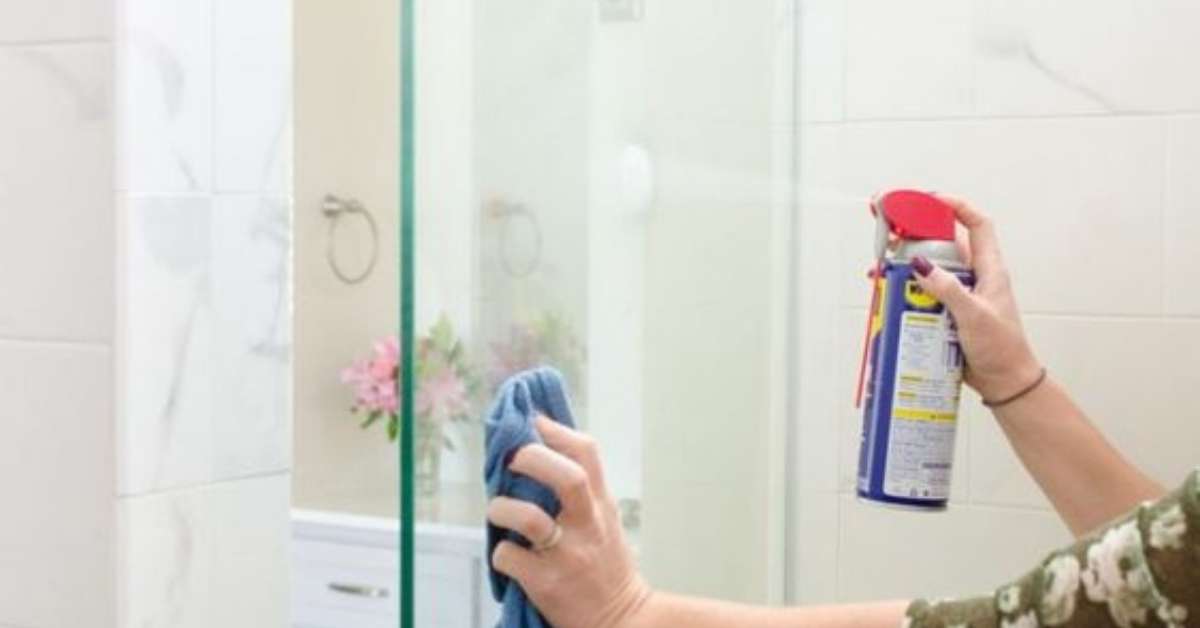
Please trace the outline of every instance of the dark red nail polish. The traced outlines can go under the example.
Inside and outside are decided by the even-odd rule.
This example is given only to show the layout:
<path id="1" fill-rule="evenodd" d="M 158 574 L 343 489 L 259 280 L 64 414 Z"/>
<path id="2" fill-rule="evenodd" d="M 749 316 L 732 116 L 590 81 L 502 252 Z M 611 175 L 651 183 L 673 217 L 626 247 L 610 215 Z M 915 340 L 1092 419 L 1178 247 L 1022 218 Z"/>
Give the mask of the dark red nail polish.
<path id="1" fill-rule="evenodd" d="M 929 260 L 922 256 L 917 256 L 912 259 L 911 264 L 916 273 L 922 277 L 927 277 L 933 270 L 933 265 Z"/>

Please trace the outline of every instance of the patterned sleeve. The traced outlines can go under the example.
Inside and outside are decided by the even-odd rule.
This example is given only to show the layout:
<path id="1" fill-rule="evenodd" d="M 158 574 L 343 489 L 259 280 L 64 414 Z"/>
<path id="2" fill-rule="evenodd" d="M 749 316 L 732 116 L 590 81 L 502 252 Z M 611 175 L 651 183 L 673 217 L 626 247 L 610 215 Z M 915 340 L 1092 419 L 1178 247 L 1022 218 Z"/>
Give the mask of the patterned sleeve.
<path id="1" fill-rule="evenodd" d="M 1035 628 L 1042 626 L 1134 628 L 1144 626 L 1175 628 L 1200 625 L 1200 468 L 1179 489 L 1155 503 L 1142 504 L 1137 510 L 1066 548 L 1051 554 L 1035 569 L 1016 582 L 999 589 L 992 597 L 936 602 L 918 600 L 909 607 L 904 624 L 905 628 Z"/>

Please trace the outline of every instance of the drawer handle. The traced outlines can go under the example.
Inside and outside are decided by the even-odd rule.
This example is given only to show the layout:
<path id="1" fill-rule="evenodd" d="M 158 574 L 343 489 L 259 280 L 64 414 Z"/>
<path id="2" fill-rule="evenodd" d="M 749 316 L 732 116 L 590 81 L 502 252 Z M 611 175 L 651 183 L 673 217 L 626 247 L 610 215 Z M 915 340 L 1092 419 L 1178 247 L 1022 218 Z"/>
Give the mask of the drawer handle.
<path id="1" fill-rule="evenodd" d="M 389 590 L 385 588 L 369 586 L 333 582 L 328 585 L 329 589 L 335 592 L 348 595 L 378 599 L 388 598 L 390 594 Z"/>

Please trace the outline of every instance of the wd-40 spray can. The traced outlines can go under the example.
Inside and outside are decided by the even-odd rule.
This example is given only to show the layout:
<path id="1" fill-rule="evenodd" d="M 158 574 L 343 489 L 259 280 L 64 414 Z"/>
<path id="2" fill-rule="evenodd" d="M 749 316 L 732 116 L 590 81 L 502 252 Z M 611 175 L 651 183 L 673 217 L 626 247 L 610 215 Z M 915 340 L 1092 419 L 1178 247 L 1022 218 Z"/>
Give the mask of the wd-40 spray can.
<path id="1" fill-rule="evenodd" d="M 858 392 L 863 411 L 857 492 L 862 500 L 923 510 L 944 510 L 948 501 L 964 361 L 955 324 L 944 305 L 919 288 L 911 261 L 919 256 L 957 275 L 968 286 L 974 285 L 974 275 L 962 258 L 956 242 L 954 209 L 933 195 L 911 190 L 899 190 L 880 195 L 870 205 L 877 221 L 876 264 L 872 274 L 872 300 Z"/>

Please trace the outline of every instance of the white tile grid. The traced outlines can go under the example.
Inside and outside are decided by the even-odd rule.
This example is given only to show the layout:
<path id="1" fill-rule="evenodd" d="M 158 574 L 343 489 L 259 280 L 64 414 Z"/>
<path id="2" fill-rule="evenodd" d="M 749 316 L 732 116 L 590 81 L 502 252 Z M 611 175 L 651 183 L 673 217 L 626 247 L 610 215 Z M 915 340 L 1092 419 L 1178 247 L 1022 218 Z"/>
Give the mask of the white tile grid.
<path id="1" fill-rule="evenodd" d="M 122 127 L 119 137 L 121 208 L 121 298 L 122 444 L 120 494 L 135 494 L 285 469 L 290 465 L 291 375 L 291 242 L 291 137 L 290 2 L 238 3 L 227 0 L 204 0 L 182 6 L 163 0 L 124 0 L 119 5 L 120 56 L 118 62 Z"/>
<path id="2" fill-rule="evenodd" d="M 868 294 L 861 279 L 871 228 L 857 201 L 884 187 L 911 185 L 963 193 L 997 216 L 1030 330 L 1046 361 L 1119 448 L 1169 486 L 1197 462 L 1182 440 L 1168 435 L 1195 432 L 1184 395 L 1195 386 L 1189 365 L 1200 350 L 1192 340 L 1200 305 L 1187 288 L 1197 266 L 1192 242 L 1200 233 L 1193 163 L 1200 163 L 1200 128 L 1194 116 L 1179 114 L 1196 109 L 1193 85 L 1181 85 L 1164 70 L 1195 47 L 1190 33 L 1200 21 L 1163 18 L 1193 8 L 1159 3 L 1110 2 L 1081 29 L 1067 28 L 1089 13 L 1072 1 L 1065 6 L 986 0 L 975 2 L 971 41 L 963 40 L 961 24 L 937 24 L 954 32 L 903 50 L 886 59 L 853 46 L 888 23 L 886 3 L 862 0 L 850 6 L 846 90 L 847 124 L 810 124 L 804 128 L 805 171 L 801 183 L 806 201 L 824 204 L 833 215 L 840 248 L 815 264 L 837 255 L 836 307 L 811 291 L 801 300 L 809 321 L 860 314 Z M 970 394 L 962 409 L 966 440 L 956 463 L 956 496 L 949 514 L 926 520 L 933 531 L 914 536 L 923 555 L 904 558 L 905 547 L 887 546 L 879 554 L 858 551 L 863 539 L 892 540 L 878 531 L 909 527 L 905 516 L 863 509 L 848 493 L 857 425 L 839 419 L 840 438 L 817 422 L 805 421 L 801 450 L 821 461 L 831 437 L 841 441 L 838 514 L 800 509 L 802 538 L 828 538 L 829 530 L 843 530 L 836 548 L 799 549 L 799 596 L 806 601 L 952 593 L 962 588 L 989 588 L 1014 576 L 1067 537 L 1044 497 L 1016 459 L 995 422 Z M 821 466 L 815 462 L 797 479 L 802 503 L 823 504 L 819 485 L 808 483 Z M 808 391 L 843 393 L 839 376 L 805 371 Z M 924 57 L 914 81 L 880 82 L 882 71 Z M 985 556 L 1011 570 L 958 571 L 960 556 Z M 827 251 L 826 231 L 801 235 L 802 249 Z M 818 94 L 805 87 L 803 102 L 828 97 L 837 75 L 808 81 L 828 90 Z M 939 571 L 878 569 L 881 563 L 947 564 Z M 913 15 L 962 11 L 946 2 L 922 2 Z M 983 522 L 992 533 L 971 538 L 963 529 Z M 831 568 L 838 574 L 834 588 L 813 575 Z M 1026 39 L 1042 67 L 1023 59 Z M 827 416 L 808 403 L 802 417 Z M 1084 235 L 1062 245 L 1064 232 Z M 812 331 L 800 346 L 812 351 Z M 838 120 L 809 115 L 807 122 Z M 867 10 L 876 23 L 863 26 Z M 802 253 L 805 269 L 815 261 Z M 842 372 L 852 360 L 838 359 Z M 1123 27 L 1125 39 L 1112 38 Z"/>

